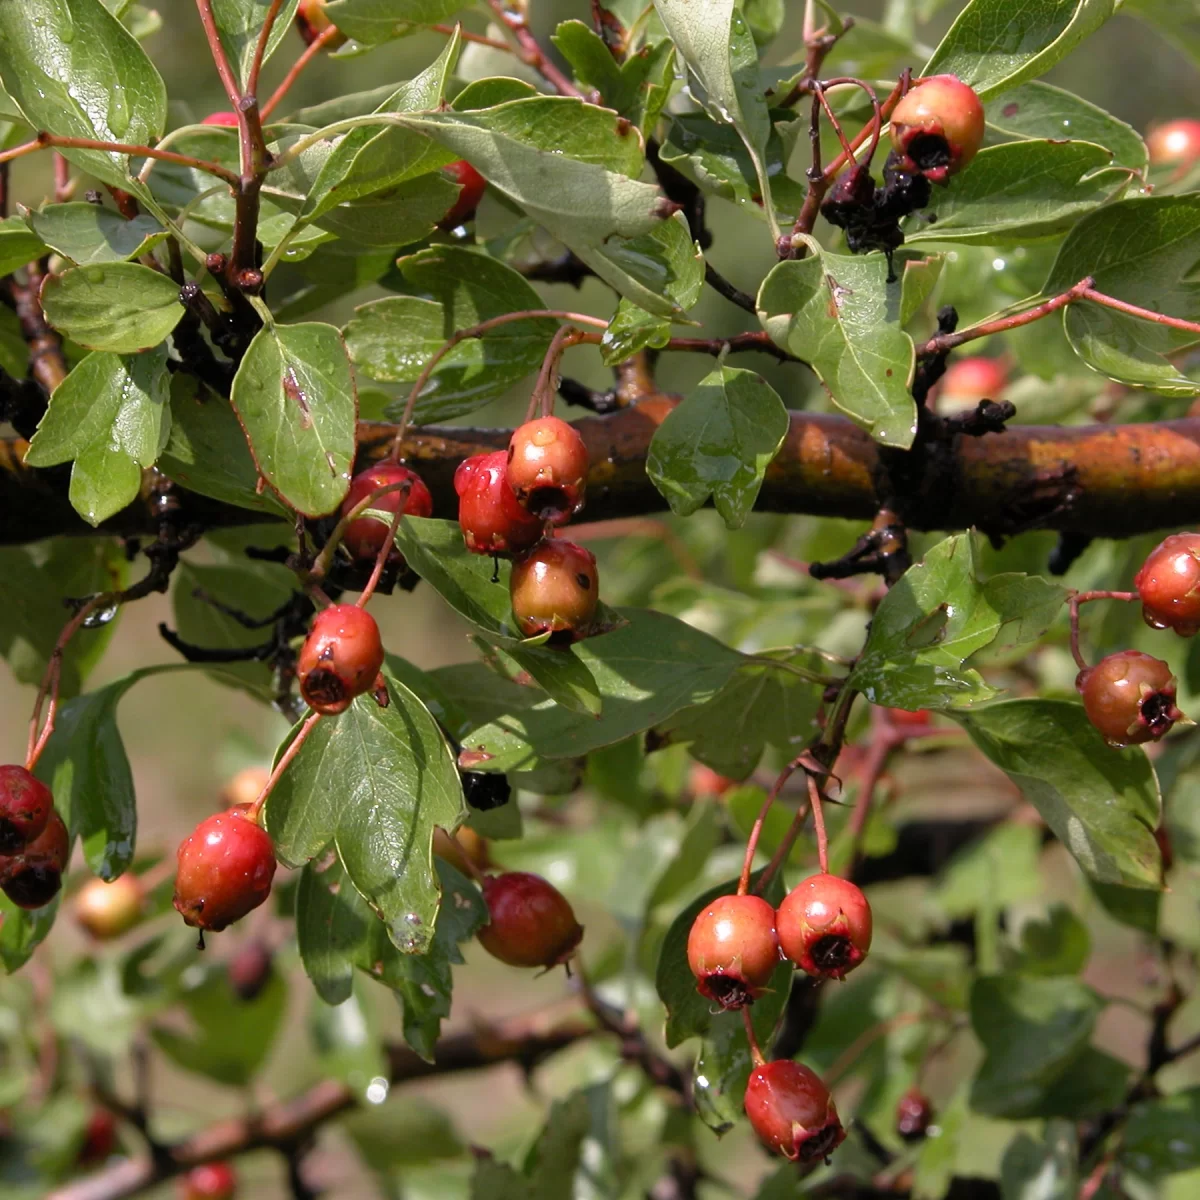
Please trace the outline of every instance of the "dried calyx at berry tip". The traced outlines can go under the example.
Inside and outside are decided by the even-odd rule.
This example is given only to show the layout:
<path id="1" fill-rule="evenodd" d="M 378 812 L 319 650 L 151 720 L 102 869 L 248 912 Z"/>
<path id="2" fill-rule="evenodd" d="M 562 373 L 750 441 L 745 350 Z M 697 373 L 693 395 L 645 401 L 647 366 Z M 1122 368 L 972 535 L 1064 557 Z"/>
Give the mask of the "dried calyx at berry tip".
<path id="1" fill-rule="evenodd" d="M 433 510 L 433 500 L 428 488 L 418 474 L 407 467 L 397 464 L 379 464 L 354 475 L 340 511 L 342 516 L 346 516 L 379 489 L 388 485 L 409 483 L 407 492 L 401 488 L 384 494 L 371 503 L 370 508 L 390 514 L 401 512 L 408 516 L 431 517 Z M 343 534 L 342 544 L 353 559 L 360 560 L 374 560 L 390 536 L 390 526 L 377 519 L 364 514 L 349 522 Z M 393 548 L 388 557 L 394 561 L 400 560 L 399 552 Z"/>
<path id="2" fill-rule="evenodd" d="M 767 1147 L 791 1160 L 803 1163 L 813 1163 L 825 1158 L 846 1138 L 833 1099 L 820 1077 L 804 1065 L 784 1058 L 753 1067 L 745 1094 L 744 1107 L 751 1125 Z"/>
<path id="3" fill-rule="evenodd" d="M 1139 651 L 1126 650 L 1107 656 L 1094 666 L 1080 671 L 1076 683 L 1088 718 L 1109 744 L 1119 747 L 1159 740 L 1179 721 L 1186 720 L 1176 705 L 1177 683 L 1167 663 Z"/>
<path id="4" fill-rule="evenodd" d="M 188 925 L 206 931 L 221 931 L 263 903 L 269 895 L 276 866 L 273 844 L 268 834 L 240 808 L 233 808 L 204 819 L 179 846 L 174 906 Z"/>
<path id="5" fill-rule="evenodd" d="M 1149 554 L 1135 578 L 1135 587 L 1143 605 L 1143 616 L 1147 624 L 1156 629 L 1172 628 L 1179 636 L 1191 636 L 1200 630 L 1200 533 L 1186 532 L 1170 535 Z"/>
<path id="6" fill-rule="evenodd" d="M 377 623 L 365 609 L 354 605 L 340 604 L 329 607 L 317 615 L 298 658 L 297 677 L 302 698 L 316 711 L 326 715 L 335 715 L 346 710 L 355 698 L 374 688 L 384 662 L 384 650 Z"/>
<path id="7" fill-rule="evenodd" d="M 11 857 L 0 858 L 0 885 L 7 897 L 20 907 L 29 910 L 38 909 L 49 903 L 61 890 L 62 878 L 70 853 L 70 838 L 67 828 L 58 813 L 52 810 L 44 829 L 17 854 Z"/>
<path id="8" fill-rule="evenodd" d="M 85 884 L 75 896 L 72 907 L 75 920 L 86 932 L 99 941 L 114 939 L 136 926 L 142 919 L 146 896 L 142 883 L 130 870 L 109 883 L 96 877 Z"/>
<path id="9" fill-rule="evenodd" d="M 891 136 L 894 149 L 908 167 L 936 184 L 943 184 L 969 164 L 982 146 L 985 130 L 985 117 L 982 104 L 974 90 L 953 75 L 945 74 L 919 79 L 895 107 L 891 115 Z"/>
<path id="10" fill-rule="evenodd" d="M 514 562 L 510 580 L 510 593 L 514 616 L 523 635 L 530 638 L 548 632 L 552 643 L 568 643 L 587 636 L 595 616 L 599 598 L 598 575 L 595 557 L 586 548 L 562 539 L 546 539 Z"/>
<path id="11" fill-rule="evenodd" d="M 742 1009 L 763 994 L 780 959 L 773 907 L 757 895 L 725 895 L 717 898 L 703 908 L 695 919 L 689 933 L 687 951 L 689 965 L 697 980 L 697 990 L 725 1010 Z"/>
<path id="12" fill-rule="evenodd" d="M 873 927 L 872 913 L 866 898 L 856 885 L 835 875 L 821 872 L 803 881 L 786 896 L 777 913 L 776 927 L 782 952 L 800 969 L 813 976 L 840 979 L 863 962 L 870 947 Z"/>
<path id="13" fill-rule="evenodd" d="M 543 521 L 521 505 L 508 482 L 508 453 L 504 450 L 469 457 L 459 464 L 454 477 L 454 486 L 459 499 L 458 519 L 468 551 L 483 554 L 506 554 L 527 549 L 541 539 L 545 527 Z"/>
<path id="14" fill-rule="evenodd" d="M 487 185 L 483 176 L 469 163 L 464 160 L 456 160 L 442 168 L 442 173 L 454 183 L 459 184 L 460 190 L 454 203 L 439 222 L 441 229 L 451 230 L 466 222 L 474 216 Z"/>
<path id="15" fill-rule="evenodd" d="M 590 458 L 582 438 L 574 426 L 556 417 L 548 416 L 526 422 L 512 433 L 509 444 L 507 474 L 509 484 L 522 506 L 541 519 L 555 525 L 564 525 L 583 507 Z"/>
<path id="16" fill-rule="evenodd" d="M 584 934 L 568 901 L 554 886 L 540 876 L 523 872 L 508 872 L 486 878 L 481 886 L 490 922 L 478 931 L 478 939 L 487 951 L 501 961 L 513 966 L 550 968 L 567 962 L 574 954 Z"/>
<path id="17" fill-rule="evenodd" d="M 229 1163 L 221 1161 L 202 1164 L 192 1168 L 181 1178 L 178 1189 L 180 1200 L 232 1200 L 236 1193 L 237 1183 L 235 1172 Z"/>
<path id="18" fill-rule="evenodd" d="M 53 809 L 53 797 L 49 788 L 24 767 L 16 764 L 0 765 L 0 855 L 17 854 L 31 841 L 40 835 L 46 827 Z"/>

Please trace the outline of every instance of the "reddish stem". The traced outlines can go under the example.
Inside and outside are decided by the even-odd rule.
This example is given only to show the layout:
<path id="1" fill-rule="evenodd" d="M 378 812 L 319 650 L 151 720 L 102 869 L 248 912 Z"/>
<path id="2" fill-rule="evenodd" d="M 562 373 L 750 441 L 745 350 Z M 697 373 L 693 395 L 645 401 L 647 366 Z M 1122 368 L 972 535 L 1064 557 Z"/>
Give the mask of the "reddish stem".
<path id="1" fill-rule="evenodd" d="M 257 95 L 259 77 L 266 50 L 273 27 L 284 0 L 272 0 L 270 7 L 267 12 L 257 41 L 247 80 L 245 95 Z"/>
<path id="2" fill-rule="evenodd" d="M 564 325 L 557 330 L 548 347 L 539 375 L 532 393 L 526 415 L 526 422 L 532 419 L 539 406 L 543 417 L 553 415 L 554 401 L 557 388 L 556 373 L 558 365 L 566 348 L 583 340 L 583 332 L 575 329 L 568 325 Z"/>
<path id="3" fill-rule="evenodd" d="M 1074 592 L 1068 599 L 1070 630 L 1070 649 L 1073 657 L 1080 670 L 1087 670 L 1088 664 L 1082 655 L 1080 648 L 1079 608 L 1082 604 L 1099 600 L 1116 600 L 1126 602 L 1135 602 L 1141 599 L 1137 593 L 1103 590 Z"/>
<path id="4" fill-rule="evenodd" d="M 456 32 L 463 41 L 471 42 L 516 55 L 513 46 L 509 43 L 459 28 Z M 453 27 L 443 24 L 432 24 L 423 27 L 431 31 L 452 37 L 457 30 Z"/>
<path id="5" fill-rule="evenodd" d="M 796 841 L 805 824 L 808 814 L 808 804 L 802 804 L 796 813 L 785 835 L 758 881 L 755 888 L 755 894 L 763 894 L 776 874 L 787 860 Z"/>
<path id="6" fill-rule="evenodd" d="M 201 170 L 221 179 L 236 188 L 240 182 L 238 175 L 219 164 L 144 145 L 119 143 L 87 138 L 61 136 L 42 132 L 36 139 L 0 153 L 0 164 L 42 149 L 51 148 L 91 149 L 125 154 L 135 157 L 150 157 Z"/>
<path id="7" fill-rule="evenodd" d="M 247 811 L 247 818 L 257 823 L 262 807 L 285 770 L 294 759 L 305 741 L 322 717 L 320 712 L 311 712 L 302 725 L 292 742 L 276 764 L 258 796 Z"/>
<path id="8" fill-rule="evenodd" d="M 339 35 L 339 31 L 335 25 L 329 25 L 303 51 L 274 92 L 261 108 L 261 120 L 266 121 L 308 65 L 326 46 L 331 41 Z"/>
<path id="9" fill-rule="evenodd" d="M 54 156 L 55 200 L 60 203 L 69 199 L 71 188 L 70 163 L 63 155 L 57 152 Z"/>
<path id="10" fill-rule="evenodd" d="M 783 787 L 795 772 L 809 757 L 809 751 L 806 750 L 783 769 L 765 798 L 749 835 L 737 891 L 737 895 L 745 895 L 748 890 L 753 861 L 765 819 Z"/>
<path id="11" fill-rule="evenodd" d="M 854 152 L 837 117 L 828 101 L 825 91 L 827 84 L 823 84 L 816 87 L 814 94 L 819 101 L 838 138 L 844 153 L 848 160 L 853 160 Z"/>
<path id="12" fill-rule="evenodd" d="M 879 141 L 883 122 L 904 93 L 904 81 L 902 78 L 889 96 L 877 109 L 878 116 L 860 131 L 851 142 L 851 149 L 856 152 L 869 137 L 872 141 L 872 155 Z M 824 172 L 826 179 L 831 182 L 836 175 L 850 159 L 844 152 L 831 162 Z"/>
<path id="13" fill-rule="evenodd" d="M 231 105 L 236 112 L 241 97 L 238 85 L 219 35 L 212 7 L 212 0 L 196 0 L 199 15 L 216 69 Z"/>
<path id="14" fill-rule="evenodd" d="M 760 1048 L 754 1028 L 750 1006 L 744 1006 L 742 1010 L 743 1023 L 749 1047 L 752 1063 L 755 1068 L 765 1065 L 766 1060 Z"/>
<path id="15" fill-rule="evenodd" d="M 1079 297 L 1137 318 L 1179 330 L 1200 335 L 1200 323 L 1185 320 L 1136 306 L 1099 292 L 1089 286 L 1082 290 Z"/>
<path id="16" fill-rule="evenodd" d="M 412 479 L 406 479 L 384 485 L 374 490 L 340 518 L 307 574 L 306 583 L 321 579 L 327 574 L 334 555 L 343 538 L 349 524 L 375 505 L 380 498 L 390 493 L 403 491 L 406 497 L 412 486 Z"/>
<path id="17" fill-rule="evenodd" d="M 502 25 L 511 32 L 518 47 L 518 56 L 529 66 L 538 72 L 562 95 L 579 98 L 583 94 L 555 65 L 543 50 L 521 15 L 507 10 L 501 0 L 487 0 L 488 5 Z"/>
<path id="18" fill-rule="evenodd" d="M 822 873 L 828 873 L 828 841 L 823 812 L 823 799 L 815 776 L 811 772 L 807 775 L 810 804 L 813 812 L 814 828 L 816 838 L 819 868 Z"/>
<path id="19" fill-rule="evenodd" d="M 372 573 L 357 601 L 357 607 L 365 608 L 374 594 L 385 565 L 394 547 L 395 533 L 405 512 L 407 499 L 412 485 L 412 479 L 402 481 L 404 485 L 400 504 L 390 523 L 387 537 L 377 553 Z"/>

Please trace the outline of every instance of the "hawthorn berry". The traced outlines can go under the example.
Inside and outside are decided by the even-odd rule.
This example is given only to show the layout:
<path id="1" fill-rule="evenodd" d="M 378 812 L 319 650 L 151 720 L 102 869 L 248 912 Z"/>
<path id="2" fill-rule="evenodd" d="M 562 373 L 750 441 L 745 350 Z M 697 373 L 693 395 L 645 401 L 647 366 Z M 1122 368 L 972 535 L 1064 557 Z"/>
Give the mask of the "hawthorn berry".
<path id="1" fill-rule="evenodd" d="M 181 1180 L 179 1186 L 180 1200 L 230 1200 L 235 1195 L 237 1183 L 235 1173 L 231 1165 L 223 1161 L 217 1161 L 200 1165 L 191 1169 Z"/>
<path id="2" fill-rule="evenodd" d="M 109 882 L 97 878 L 90 880 L 74 897 L 73 914 L 76 921 L 85 931 L 98 941 L 115 939 L 138 924 L 142 917 L 145 899 L 145 890 L 140 880 L 130 871 Z"/>
<path id="3" fill-rule="evenodd" d="M 209 126 L 228 127 L 236 128 L 238 124 L 238 119 L 237 114 L 231 111 L 218 111 L 209 114 L 202 119 L 201 124 Z"/>
<path id="4" fill-rule="evenodd" d="M 53 797 L 49 788 L 24 767 L 16 764 L 0 765 L 0 855 L 9 855 L 18 853 L 45 829 L 53 808 Z"/>
<path id="5" fill-rule="evenodd" d="M 916 1141 L 925 1137 L 933 1120 L 934 1113 L 931 1101 L 920 1089 L 914 1086 L 903 1095 L 897 1105 L 895 1121 L 896 1132 L 904 1141 Z"/>
<path id="6" fill-rule="evenodd" d="M 48 904 L 60 890 L 62 877 L 70 854 L 70 841 L 67 829 L 58 813 L 52 810 L 44 830 L 16 855 L 1 861 L 0 874 L 3 890 L 10 900 L 21 908 L 33 910 Z"/>
<path id="7" fill-rule="evenodd" d="M 776 925 L 780 946 L 784 955 L 809 975 L 840 979 L 862 962 L 870 947 L 872 936 L 872 914 L 869 904 L 860 889 L 849 881 L 832 874 L 821 872 L 804 880 L 788 893 L 777 912 Z"/>
<path id="8" fill-rule="evenodd" d="M 573 955 L 584 934 L 567 899 L 552 885 L 540 876 L 523 872 L 509 872 L 486 878 L 481 886 L 490 921 L 476 935 L 482 946 L 497 959 L 512 966 L 550 968 L 565 962 Z"/>
<path id="9" fill-rule="evenodd" d="M 354 475 L 340 512 L 344 517 L 381 487 L 411 481 L 411 486 L 407 494 L 400 490 L 384 494 L 371 504 L 372 508 L 391 514 L 399 512 L 418 517 L 431 517 L 433 509 L 432 496 L 420 476 L 409 468 L 396 464 L 378 464 Z M 349 522 L 343 534 L 342 544 L 355 560 L 374 560 L 389 537 L 389 526 L 373 518 L 363 515 Z M 393 557 L 400 557 L 393 551 Z"/>
<path id="10" fill-rule="evenodd" d="M 512 608 L 521 632 L 528 638 L 549 632 L 555 641 L 574 641 L 586 636 L 598 605 L 598 576 L 595 557 L 585 548 L 561 539 L 547 539 L 514 562 L 510 582 Z"/>
<path id="11" fill-rule="evenodd" d="M 697 990 L 725 1010 L 740 1009 L 750 1004 L 765 991 L 773 971 L 781 960 L 775 925 L 775 911 L 769 903 L 756 895 L 727 895 L 716 898 L 698 914 L 689 932 L 687 951 L 689 965 L 697 980 Z"/>
<path id="12" fill-rule="evenodd" d="M 1143 604 L 1143 616 L 1147 624 L 1156 629 L 1172 628 L 1179 636 L 1193 636 L 1200 628 L 1200 533 L 1188 532 L 1170 535 L 1149 554 L 1134 580 L 1135 588 Z"/>
<path id="13" fill-rule="evenodd" d="M 271 773 L 268 767 L 259 765 L 243 768 L 232 776 L 221 789 L 220 798 L 225 807 L 231 808 L 241 805 L 250 805 L 257 799 L 268 781 Z"/>
<path id="14" fill-rule="evenodd" d="M 454 486 L 459 498 L 458 518 L 466 547 L 474 553 L 491 554 L 514 552 L 526 549 L 541 539 L 545 523 L 521 505 L 508 482 L 507 471 L 508 453 L 502 450 L 467 458 L 455 469 Z"/>
<path id="15" fill-rule="evenodd" d="M 1181 118 L 1150 128 L 1145 139 L 1151 165 L 1157 166 L 1174 165 L 1189 166 L 1200 159 L 1200 120 Z"/>
<path id="16" fill-rule="evenodd" d="M 694 796 L 721 796 L 737 785 L 737 781 L 723 775 L 702 763 L 696 762 L 691 765 L 689 772 L 689 788 Z"/>
<path id="17" fill-rule="evenodd" d="M 1163 661 L 1136 650 L 1126 650 L 1107 656 L 1094 666 L 1080 671 L 1076 681 L 1088 719 L 1110 745 L 1120 747 L 1160 740 L 1183 715 L 1176 706 L 1176 681 L 1169 666 Z"/>
<path id="18" fill-rule="evenodd" d="M 931 714 L 928 709 L 908 710 L 896 708 L 886 708 L 889 719 L 894 726 L 909 729 L 920 729 L 929 728 L 931 721 Z"/>
<path id="19" fill-rule="evenodd" d="M 383 665 L 384 651 L 377 623 L 365 609 L 354 605 L 338 604 L 325 609 L 317 615 L 298 658 L 297 675 L 301 696 L 316 711 L 326 715 L 334 715 L 346 711 L 356 696 L 371 690 Z"/>
<path id="20" fill-rule="evenodd" d="M 753 1068 L 745 1093 L 744 1107 L 752 1127 L 767 1147 L 794 1161 L 809 1163 L 825 1158 L 846 1138 L 833 1099 L 822 1080 L 808 1067 L 787 1059 L 779 1059 Z"/>
<path id="21" fill-rule="evenodd" d="M 276 866 L 273 844 L 267 833 L 240 808 L 234 808 L 205 818 L 179 846 L 174 906 L 188 925 L 207 931 L 221 931 L 267 900 Z"/>
<path id="22" fill-rule="evenodd" d="M 507 474 L 508 482 L 520 503 L 531 513 L 555 525 L 563 525 L 583 507 L 590 458 L 582 437 L 574 426 L 556 417 L 549 416 L 526 422 L 512 433 L 509 444 Z"/>
<path id="23" fill-rule="evenodd" d="M 974 90 L 955 76 L 946 74 L 929 77 L 915 82 L 912 88 L 897 104 L 891 115 L 891 139 L 896 152 L 933 183 L 945 184 L 950 177 L 966 167 L 981 147 L 986 129 L 983 106 Z"/>
<path id="24" fill-rule="evenodd" d="M 300 0 L 295 16 L 296 26 L 306 44 L 311 45 L 333 22 L 325 11 L 327 0 Z M 326 44 L 328 49 L 335 49 L 346 43 L 347 38 L 339 32 Z"/>
<path id="25" fill-rule="evenodd" d="M 271 980 L 273 973 L 273 955 L 269 946 L 262 939 L 254 938 L 242 945 L 228 962 L 227 976 L 232 989 L 239 999 L 248 1003 L 256 999 Z"/>
<path id="26" fill-rule="evenodd" d="M 442 168 L 442 173 L 461 188 L 455 201 L 439 223 L 440 227 L 447 230 L 454 229 L 468 220 L 474 215 L 487 185 L 486 180 L 472 165 L 464 160 L 457 160 Z"/>
<path id="27" fill-rule="evenodd" d="M 432 845 L 434 855 L 449 863 L 462 873 L 469 876 L 474 874 L 476 870 L 487 870 L 490 866 L 488 844 L 484 838 L 469 826 L 462 826 L 452 836 L 440 827 L 435 827 Z"/>
<path id="28" fill-rule="evenodd" d="M 945 415 L 976 407 L 983 399 L 995 399 L 1001 396 L 1007 386 L 1008 378 L 1007 370 L 998 359 L 981 356 L 973 356 L 954 361 L 947 368 L 935 391 L 938 411 Z"/>
<path id="29" fill-rule="evenodd" d="M 77 1164 L 84 1167 L 95 1166 L 107 1160 L 116 1148 L 117 1142 L 117 1128 L 116 1121 L 112 1113 L 106 1109 L 96 1107 L 90 1115 L 84 1132 L 83 1141 L 77 1156 Z"/>

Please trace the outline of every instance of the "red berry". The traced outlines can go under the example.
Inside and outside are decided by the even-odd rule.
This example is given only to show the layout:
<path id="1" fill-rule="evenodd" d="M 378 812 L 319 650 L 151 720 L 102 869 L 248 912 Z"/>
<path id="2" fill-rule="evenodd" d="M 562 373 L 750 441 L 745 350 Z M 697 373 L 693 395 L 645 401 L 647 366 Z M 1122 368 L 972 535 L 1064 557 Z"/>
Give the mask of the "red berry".
<path id="1" fill-rule="evenodd" d="M 870 947 L 872 936 L 872 916 L 870 906 L 860 889 L 847 880 L 823 871 L 803 881 L 786 896 L 777 913 L 776 925 L 782 952 L 809 975 L 840 979 L 862 962 Z"/>
<path id="2" fill-rule="evenodd" d="M 583 932 L 567 899 L 546 880 L 537 875 L 521 872 L 510 872 L 486 878 L 481 886 L 491 920 L 478 933 L 478 940 L 488 952 L 501 961 L 513 966 L 550 968 L 563 963 L 573 955 L 583 936 Z"/>
<path id="3" fill-rule="evenodd" d="M 205 818 L 179 846 L 174 905 L 189 926 L 219 932 L 267 900 L 276 867 L 273 845 L 267 833 L 240 809 L 232 809 Z"/>
<path id="4" fill-rule="evenodd" d="M 383 494 L 370 506 L 374 509 L 391 514 L 402 511 L 408 516 L 431 517 L 433 509 L 432 496 L 420 476 L 408 468 L 397 464 L 380 464 L 354 475 L 340 511 L 345 516 L 381 487 L 411 480 L 411 487 L 407 494 L 400 490 Z M 389 537 L 389 526 L 365 515 L 350 522 L 344 533 L 342 543 L 353 558 L 360 560 L 374 560 Z"/>
<path id="5" fill-rule="evenodd" d="M 475 553 L 488 554 L 518 551 L 533 545 L 541 538 L 544 526 L 540 519 L 521 506 L 507 481 L 507 451 L 495 452 L 473 456 L 460 463 L 455 473 L 454 485 L 459 498 L 458 518 L 467 548 Z"/>
<path id="6" fill-rule="evenodd" d="M 68 831 L 60 816 L 53 809 L 42 833 L 26 845 L 19 854 L 3 861 L 3 890 L 10 900 L 22 908 L 31 910 L 40 908 L 49 903 L 60 890 L 62 874 L 70 856 L 70 841 Z"/>
<path id="7" fill-rule="evenodd" d="M 921 1090 L 914 1086 L 904 1094 L 898 1103 L 896 1113 L 896 1132 L 905 1141 L 914 1141 L 925 1137 L 932 1122 L 934 1113 L 931 1101 Z"/>
<path id="8" fill-rule="evenodd" d="M 1200 533 L 1171 534 L 1150 553 L 1135 578 L 1135 587 L 1143 604 L 1143 615 L 1147 624 L 1156 629 L 1172 628 L 1179 636 L 1193 636 L 1200 628 Z"/>
<path id="9" fill-rule="evenodd" d="M 563 525 L 583 507 L 589 464 L 588 452 L 581 436 L 572 424 L 551 416 L 527 422 L 514 431 L 509 442 L 507 475 L 509 483 L 521 504 L 532 513 L 555 525 Z"/>
<path id="10" fill-rule="evenodd" d="M 18 853 L 45 829 L 53 808 L 53 797 L 49 788 L 23 767 L 15 764 L 0 765 L 0 854 L 9 855 Z"/>
<path id="11" fill-rule="evenodd" d="M 210 126 L 229 127 L 238 127 L 238 117 L 234 112 L 226 111 L 219 111 L 208 114 L 202 121 L 201 124 Z"/>
<path id="12" fill-rule="evenodd" d="M 950 364 L 942 378 L 936 386 L 937 411 L 946 414 L 976 407 L 981 400 L 1000 398 L 1007 386 L 1009 374 L 999 359 L 975 356 L 957 360 Z"/>
<path id="13" fill-rule="evenodd" d="M 1200 158 L 1200 120 L 1181 118 L 1151 128 L 1146 137 L 1150 163 L 1155 166 L 1174 165 L 1190 165 Z"/>
<path id="14" fill-rule="evenodd" d="M 384 651 L 378 627 L 373 617 L 363 609 L 354 605 L 340 604 L 331 606 L 318 614 L 300 653 L 297 666 L 297 676 L 302 697 L 316 711 L 329 716 L 346 711 L 355 697 L 368 691 L 373 687 L 384 661 Z"/>
<path id="15" fill-rule="evenodd" d="M 938 75 L 916 81 L 908 94 L 899 101 L 891 115 L 891 135 L 894 148 L 912 168 L 924 174 L 931 182 L 945 184 L 951 176 L 965 168 L 981 147 L 986 129 L 983 106 L 973 89 L 953 75 Z"/>
<path id="16" fill-rule="evenodd" d="M 265 766 L 253 766 L 244 768 L 231 777 L 221 790 L 220 797 L 222 803 L 227 807 L 252 804 L 262 791 L 270 777 L 270 769 Z"/>
<path id="17" fill-rule="evenodd" d="M 510 581 L 512 607 L 520 630 L 527 638 L 550 632 L 555 641 L 573 641 L 586 636 L 598 605 L 598 577 L 595 557 L 587 550 L 573 543 L 559 539 L 551 539 L 541 543 L 514 563 Z"/>
<path id="18" fill-rule="evenodd" d="M 229 962 L 227 970 L 230 985 L 239 998 L 246 1002 L 251 1002 L 258 997 L 272 977 L 273 957 L 271 950 L 264 942 L 256 938 L 242 945 Z"/>
<path id="19" fill-rule="evenodd" d="M 453 229 L 467 221 L 474 215 L 487 185 L 486 180 L 472 165 L 464 160 L 457 160 L 442 168 L 442 173 L 461 187 L 456 200 L 439 223 L 443 229 Z"/>
<path id="20" fill-rule="evenodd" d="M 295 16 L 296 26 L 306 44 L 310 45 L 333 23 L 325 11 L 326 0 L 300 0 Z M 339 33 L 326 43 L 328 49 L 334 49 L 346 43 L 346 36 Z"/>
<path id="21" fill-rule="evenodd" d="M 895 708 L 886 708 L 889 719 L 894 726 L 905 728 L 927 728 L 931 721 L 931 714 L 929 710 L 923 709 L 912 711 Z"/>
<path id="22" fill-rule="evenodd" d="M 115 1118 L 108 1110 L 97 1108 L 90 1115 L 85 1130 L 83 1143 L 78 1153 L 77 1161 L 80 1166 L 95 1166 L 107 1160 L 116 1147 L 117 1142 Z"/>
<path id="23" fill-rule="evenodd" d="M 742 1009 L 763 993 L 780 958 L 773 907 L 760 897 L 752 895 L 728 895 L 716 898 L 698 914 L 689 933 L 687 951 L 689 965 L 698 982 L 697 990 L 726 1010 Z"/>
<path id="24" fill-rule="evenodd" d="M 821 1079 L 809 1068 L 786 1058 L 767 1063 L 752 1070 L 745 1094 L 744 1107 L 751 1124 L 762 1141 L 772 1150 L 792 1160 L 807 1163 L 825 1158 L 846 1138 L 833 1099 Z"/>
<path id="25" fill-rule="evenodd" d="M 77 894 L 73 903 L 73 914 L 78 924 L 95 939 L 102 941 L 116 938 L 138 924 L 142 916 L 146 892 L 138 877 L 128 871 L 110 883 L 98 878 L 89 881 Z"/>
<path id="26" fill-rule="evenodd" d="M 689 773 L 689 787 L 694 796 L 721 796 L 737 785 L 737 781 L 724 776 L 702 763 L 692 763 Z"/>
<path id="27" fill-rule="evenodd" d="M 1127 650 L 1107 656 L 1093 667 L 1080 671 L 1076 683 L 1088 718 L 1109 744 L 1119 747 L 1155 741 L 1163 737 L 1183 715 L 1176 706 L 1176 682 L 1167 663 L 1139 651 Z"/>
<path id="28" fill-rule="evenodd" d="M 220 1161 L 204 1164 L 193 1168 L 180 1180 L 179 1189 L 180 1200 L 230 1200 L 235 1195 L 237 1182 L 234 1170 L 228 1163 Z"/>

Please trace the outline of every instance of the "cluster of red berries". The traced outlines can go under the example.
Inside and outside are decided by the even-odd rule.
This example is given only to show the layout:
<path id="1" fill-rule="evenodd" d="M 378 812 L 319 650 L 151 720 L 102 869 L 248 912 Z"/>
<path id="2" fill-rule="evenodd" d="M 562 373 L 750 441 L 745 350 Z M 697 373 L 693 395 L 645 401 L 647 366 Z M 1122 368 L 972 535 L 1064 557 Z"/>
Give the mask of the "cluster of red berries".
<path id="1" fill-rule="evenodd" d="M 510 587 L 513 612 L 520 632 L 527 637 L 549 634 L 553 642 L 569 642 L 588 635 L 598 604 L 598 577 L 595 557 L 580 545 L 545 534 L 553 527 L 565 525 L 584 505 L 589 464 L 588 450 L 575 427 L 559 418 L 547 416 L 527 422 L 514 430 L 507 450 L 471 456 L 458 466 L 453 484 L 459 497 L 459 522 L 467 548 L 474 553 L 512 556 Z"/>
<path id="2" fill-rule="evenodd" d="M 22 765 L 0 765 L 0 887 L 12 902 L 25 909 L 37 909 L 50 902 L 59 891 L 70 848 L 68 830 L 54 807 L 51 790 Z"/>

